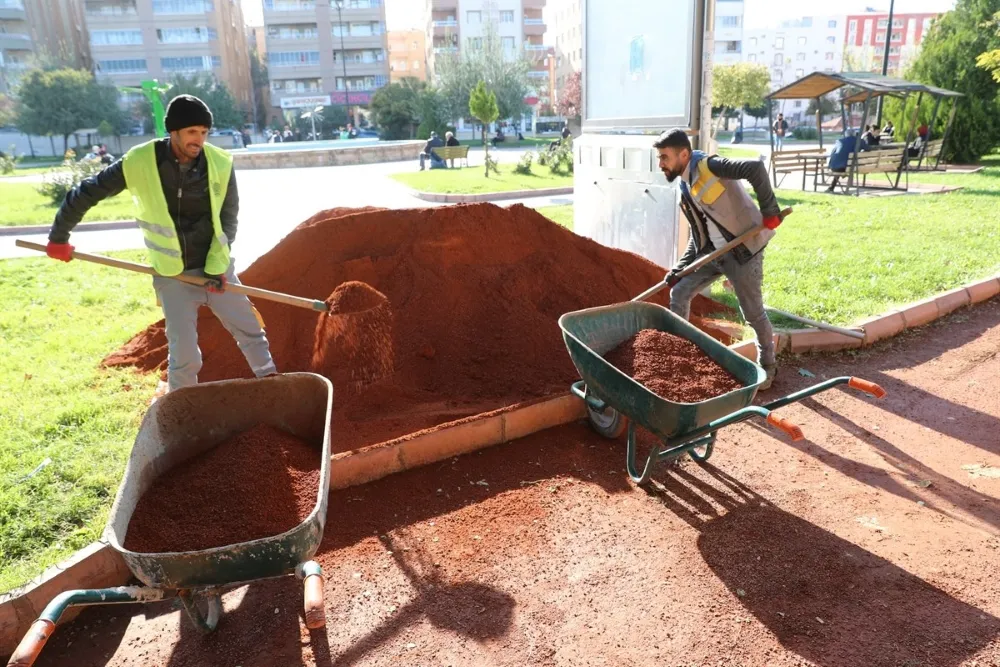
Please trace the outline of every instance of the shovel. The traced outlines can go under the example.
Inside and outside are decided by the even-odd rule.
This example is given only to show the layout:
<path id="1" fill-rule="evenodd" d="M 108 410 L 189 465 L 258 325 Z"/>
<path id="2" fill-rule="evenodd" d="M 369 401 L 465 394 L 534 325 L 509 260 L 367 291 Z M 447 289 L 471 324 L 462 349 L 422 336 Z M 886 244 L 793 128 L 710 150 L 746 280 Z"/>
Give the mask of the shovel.
<path id="1" fill-rule="evenodd" d="M 232 292 L 320 312 L 329 312 L 328 306 L 324 301 L 305 298 L 239 284 L 227 284 L 225 289 Z M 160 275 L 150 266 L 129 261 L 110 258 L 102 255 L 90 254 L 74 250 L 71 258 L 84 261 L 154 276 Z M 180 274 L 168 278 L 199 286 L 204 286 L 211 281 L 207 278 Z M 14 244 L 18 247 L 25 248 L 45 253 L 47 249 L 45 245 L 17 239 Z"/>
<path id="2" fill-rule="evenodd" d="M 790 207 L 781 211 L 777 216 L 778 222 L 772 226 L 763 225 L 759 227 L 755 227 L 742 234 L 718 249 L 694 262 L 676 275 L 679 279 L 695 272 L 707 264 L 721 257 L 738 246 L 750 240 L 765 229 L 775 229 L 783 222 L 784 218 L 793 213 Z M 669 287 L 665 279 L 632 299 L 633 302 L 642 301 Z"/>

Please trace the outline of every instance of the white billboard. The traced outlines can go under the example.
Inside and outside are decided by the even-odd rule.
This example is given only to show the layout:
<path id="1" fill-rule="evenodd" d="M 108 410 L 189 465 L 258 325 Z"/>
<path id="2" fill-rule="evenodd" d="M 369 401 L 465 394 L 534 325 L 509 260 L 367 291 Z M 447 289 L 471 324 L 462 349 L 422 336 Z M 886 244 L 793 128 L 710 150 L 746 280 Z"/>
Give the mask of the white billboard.
<path id="1" fill-rule="evenodd" d="M 705 0 L 584 0 L 583 132 L 593 131 L 661 129 L 667 127 L 690 127 L 700 92 L 704 13 Z"/>
<path id="2" fill-rule="evenodd" d="M 280 106 L 282 109 L 313 108 L 320 105 L 325 106 L 331 105 L 331 100 L 330 95 L 315 95 L 310 96 L 285 97 L 280 100 Z"/>

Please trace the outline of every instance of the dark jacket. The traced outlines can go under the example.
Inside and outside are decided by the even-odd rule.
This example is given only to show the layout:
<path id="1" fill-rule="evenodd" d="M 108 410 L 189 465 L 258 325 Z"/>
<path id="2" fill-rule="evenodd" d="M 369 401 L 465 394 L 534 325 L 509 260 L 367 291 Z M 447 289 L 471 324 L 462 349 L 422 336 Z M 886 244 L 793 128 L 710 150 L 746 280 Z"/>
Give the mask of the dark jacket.
<path id="1" fill-rule="evenodd" d="M 758 206 L 763 217 L 776 216 L 780 213 L 780 208 L 770 184 L 768 172 L 762 161 L 754 159 L 741 159 L 731 160 L 713 155 L 706 158 L 709 170 L 717 177 L 734 181 L 745 180 L 749 182 L 757 196 Z M 707 234 L 706 219 L 714 220 L 695 202 L 686 188 L 682 188 L 680 207 L 682 212 L 688 220 L 691 232 L 685 253 L 675 265 L 674 269 L 682 269 L 694 262 L 697 257 L 710 253 L 715 248 Z M 731 251 L 739 264 L 744 264 L 756 254 L 743 245 L 739 245 Z M 722 225 L 717 224 L 718 229 L 727 242 L 737 238 Z"/>
<path id="2" fill-rule="evenodd" d="M 450 147 L 455 146 L 460 146 L 460 141 L 456 138 L 453 136 L 447 140 L 446 145 Z"/>
<path id="3" fill-rule="evenodd" d="M 168 209 L 178 233 L 185 270 L 203 268 L 214 235 L 211 213 L 206 161 L 202 152 L 182 178 L 180 166 L 169 145 L 169 137 L 157 141 L 155 149 L 160 179 Z M 96 175 L 86 179 L 68 193 L 56 216 L 48 240 L 57 243 L 67 243 L 71 232 L 88 210 L 104 199 L 114 196 L 127 189 L 122 161 L 119 159 Z M 226 195 L 220 213 L 221 226 L 231 245 L 236 237 L 239 202 L 234 169 L 230 176 Z"/>
<path id="4" fill-rule="evenodd" d="M 440 147 L 444 147 L 444 141 L 440 137 L 436 136 L 429 139 L 425 144 L 423 151 L 423 153 L 427 154 L 431 154 L 433 148 Z"/>
<path id="5" fill-rule="evenodd" d="M 851 154 L 854 153 L 859 142 L 857 135 L 848 135 L 837 140 L 828 160 L 828 167 L 831 171 L 838 172 L 845 172 L 852 159 Z M 863 138 L 860 142 L 860 151 L 865 151 L 868 147 Z"/>

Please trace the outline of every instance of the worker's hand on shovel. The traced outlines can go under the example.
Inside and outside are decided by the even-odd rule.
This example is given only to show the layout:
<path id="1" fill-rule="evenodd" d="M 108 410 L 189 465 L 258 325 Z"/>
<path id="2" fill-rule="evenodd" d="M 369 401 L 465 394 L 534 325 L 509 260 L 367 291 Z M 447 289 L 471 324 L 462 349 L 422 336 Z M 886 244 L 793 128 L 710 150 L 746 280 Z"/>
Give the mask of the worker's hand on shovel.
<path id="1" fill-rule="evenodd" d="M 205 284 L 205 289 L 211 293 L 220 294 L 224 293 L 227 283 L 227 279 L 224 274 L 218 275 L 205 274 L 205 276 L 208 280 Z"/>
<path id="2" fill-rule="evenodd" d="M 681 279 L 680 272 L 681 274 L 682 269 L 677 268 L 673 268 L 667 273 L 665 277 L 664 282 L 667 286 L 671 288 L 677 284 Z"/>
<path id="3" fill-rule="evenodd" d="M 72 254 L 75 249 L 74 246 L 68 243 L 57 243 L 49 241 L 46 247 L 46 253 L 48 257 L 59 260 L 64 262 L 68 262 L 72 260 Z"/>

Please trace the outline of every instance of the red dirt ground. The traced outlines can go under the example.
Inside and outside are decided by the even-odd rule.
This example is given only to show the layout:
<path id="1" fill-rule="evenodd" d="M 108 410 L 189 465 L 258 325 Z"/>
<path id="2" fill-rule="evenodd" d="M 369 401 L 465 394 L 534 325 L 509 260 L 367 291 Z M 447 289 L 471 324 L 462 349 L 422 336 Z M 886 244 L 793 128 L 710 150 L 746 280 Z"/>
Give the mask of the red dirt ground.
<path id="1" fill-rule="evenodd" d="M 721 430 L 713 459 L 703 467 L 690 462 L 657 472 L 652 491 L 639 490 L 625 481 L 623 441 L 604 441 L 582 423 L 560 427 L 500 446 L 332 494 L 321 561 L 326 571 L 327 628 L 309 635 L 301 620 L 301 586 L 292 578 L 250 584 L 225 596 L 227 612 L 215 634 L 202 636 L 169 604 L 92 609 L 55 634 L 39 666 L 269 667 L 294 665 L 645 666 L 992 667 L 1000 664 L 1000 470 L 1000 298 L 864 351 L 827 356 L 786 357 L 769 399 L 839 374 L 856 375 L 881 383 L 890 395 L 880 402 L 850 390 L 833 390 L 780 411 L 803 427 L 807 439 L 795 444 L 758 422 Z"/>

